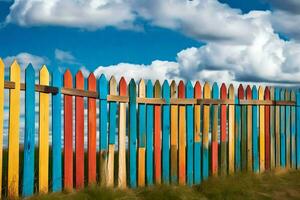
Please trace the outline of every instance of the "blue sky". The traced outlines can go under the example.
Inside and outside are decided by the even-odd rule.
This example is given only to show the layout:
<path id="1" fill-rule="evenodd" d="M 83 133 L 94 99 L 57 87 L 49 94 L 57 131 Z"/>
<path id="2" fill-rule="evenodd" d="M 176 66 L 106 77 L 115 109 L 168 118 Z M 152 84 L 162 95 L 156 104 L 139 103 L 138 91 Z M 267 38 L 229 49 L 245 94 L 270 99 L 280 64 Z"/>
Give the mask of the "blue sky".
<path id="1" fill-rule="evenodd" d="M 85 1 L 59 0 L 52 4 L 45 0 L 38 1 L 28 0 L 11 1 L 7 0 L 0 0 L 0 20 L 2 24 L 0 31 L 0 56 L 8 66 L 15 57 L 24 67 L 31 61 L 36 69 L 44 62 L 49 68 L 58 67 L 63 71 L 69 67 L 74 73 L 80 69 L 91 72 L 120 76 L 124 71 L 128 78 L 175 79 L 210 81 L 216 80 L 231 82 L 239 81 L 252 82 L 274 82 L 298 84 L 300 79 L 292 77 L 295 73 L 300 74 L 300 70 L 298 66 L 299 61 L 293 57 L 300 52 L 299 42 L 300 34 L 297 28 L 300 10 L 300 2 L 293 0 L 287 0 L 284 5 L 278 0 L 253 0 L 249 1 L 233 0 L 197 0 L 137 1 L 121 0 L 123 1 L 91 0 Z M 288 23 L 289 18 L 293 21 Z"/>

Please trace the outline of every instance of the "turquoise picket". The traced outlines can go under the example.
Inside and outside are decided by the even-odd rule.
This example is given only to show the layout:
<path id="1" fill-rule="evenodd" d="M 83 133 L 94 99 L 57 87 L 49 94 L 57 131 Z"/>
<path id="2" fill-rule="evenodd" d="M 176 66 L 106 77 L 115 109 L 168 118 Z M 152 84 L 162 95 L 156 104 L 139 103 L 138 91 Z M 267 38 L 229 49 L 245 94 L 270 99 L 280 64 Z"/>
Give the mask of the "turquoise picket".
<path id="1" fill-rule="evenodd" d="M 290 146 L 291 139 L 290 135 L 291 127 L 290 121 L 291 117 L 291 107 L 289 106 L 285 106 L 286 110 L 285 111 L 285 116 L 286 124 L 285 128 L 286 140 L 286 166 L 290 166 L 290 162 L 291 144 Z M 286 89 L 285 92 L 285 100 L 288 101 L 290 100 L 290 93 L 288 89 Z"/>
<path id="2" fill-rule="evenodd" d="M 291 149 L 291 164 L 292 168 L 296 169 L 296 145 L 296 123 L 295 125 L 296 117 L 296 113 L 295 106 L 291 106 L 291 145 L 290 143 Z M 297 100 L 295 98 L 295 93 L 292 89 L 291 94 L 291 100 L 293 101 Z"/>
<path id="3" fill-rule="evenodd" d="M 61 99 L 62 97 L 60 89 L 62 86 L 62 76 L 58 69 L 56 67 L 52 73 L 52 86 L 59 88 L 57 93 L 52 95 L 52 116 L 56 117 L 52 117 L 52 161 L 53 159 L 52 168 L 52 188 L 53 192 L 57 192 L 62 190 L 62 157 L 61 142 L 62 144 L 61 137 L 62 124 L 61 121 Z"/>
<path id="4" fill-rule="evenodd" d="M 162 97 L 165 99 L 166 103 L 163 107 L 162 122 L 162 177 L 164 185 L 169 183 L 170 167 L 170 119 L 170 87 L 167 80 L 165 80 L 162 86 Z"/>
<path id="5" fill-rule="evenodd" d="M 253 105 L 252 110 L 252 136 L 253 154 L 253 171 L 256 173 L 260 172 L 259 171 L 259 162 L 258 145 L 258 107 L 257 105 Z M 253 86 L 252 91 L 252 98 L 253 100 L 257 100 L 258 98 L 258 94 L 256 86 Z"/>
<path id="6" fill-rule="evenodd" d="M 202 169 L 201 166 L 202 158 L 201 160 L 202 152 L 202 143 L 203 142 L 199 141 L 202 136 L 203 135 L 200 135 L 202 131 L 200 130 L 199 134 L 199 138 L 197 141 L 195 138 L 194 147 L 194 183 L 196 184 L 200 184 L 201 182 L 201 173 Z M 195 98 L 199 98 L 202 96 L 201 93 L 201 87 L 199 82 L 196 82 L 195 86 L 194 87 L 194 94 Z M 199 122 L 198 127 L 202 128 L 201 127 L 201 121 L 200 119 Z M 201 120 L 201 111 L 200 113 L 200 118 Z M 197 125 L 195 124 L 194 124 L 195 126 Z M 195 132 L 194 134 L 196 134 Z M 201 110 L 201 107 L 200 108 Z M 195 116 L 194 117 L 195 119 Z M 196 136 L 195 137 L 196 139 Z"/>
<path id="7" fill-rule="evenodd" d="M 300 169 L 300 91 L 298 90 L 297 89 L 296 98 L 296 153 L 297 151 L 296 155 L 297 159 L 296 158 L 297 164 L 297 169 Z"/>
<path id="8" fill-rule="evenodd" d="M 107 124 L 107 104 L 108 86 L 108 82 L 104 74 L 102 74 L 99 79 L 98 82 L 98 89 L 100 102 L 99 103 L 99 130 L 100 128 L 99 145 L 100 153 L 109 151 L 108 150 L 108 144 L 107 137 L 108 139 Z M 101 163 L 102 161 L 106 162 L 107 158 L 107 154 L 103 155 L 101 155 Z M 105 156 L 105 158 L 102 157 Z"/>
<path id="9" fill-rule="evenodd" d="M 153 184 L 153 105 L 148 104 L 146 108 L 146 118 L 147 122 L 146 127 L 146 178 L 148 186 Z M 147 81 L 146 90 L 146 97 L 149 98 L 153 98 L 153 85 L 150 79 Z"/>
<path id="10" fill-rule="evenodd" d="M 26 88 L 25 93 L 25 127 L 24 148 L 23 181 L 22 195 L 25 197 L 32 195 L 34 191 L 34 167 L 35 135 L 35 73 L 34 69 L 30 63 L 26 68 L 25 73 Z"/>
<path id="11" fill-rule="evenodd" d="M 137 149 L 137 121 L 136 100 L 136 84 L 133 78 L 130 82 L 129 85 L 129 180 L 130 186 L 131 188 L 135 188 L 137 184 L 136 173 L 137 167 L 136 159 L 137 161 L 137 153 L 136 155 Z"/>
<path id="12" fill-rule="evenodd" d="M 281 167 L 285 167 L 286 165 L 286 147 L 285 126 L 285 106 L 280 106 L 280 120 L 281 124 L 280 125 L 280 153 L 281 163 L 280 161 Z M 281 89 L 280 94 L 280 100 L 285 100 L 285 89 Z"/>
<path id="13" fill-rule="evenodd" d="M 276 142 L 275 147 L 275 159 L 276 167 L 279 167 L 280 165 L 280 150 L 281 152 L 280 147 L 280 130 L 279 130 L 279 133 L 277 133 L 276 129 L 277 125 L 279 128 L 280 129 L 280 123 L 281 125 L 280 120 L 280 106 L 273 106 L 275 107 L 275 120 L 276 118 L 275 125 L 275 140 L 278 140 L 276 138 L 278 137 L 279 139 L 279 141 L 276 141 Z M 275 101 L 279 101 L 280 99 L 280 90 L 279 88 L 275 88 L 274 95 L 274 99 Z M 277 116 L 277 112 L 276 110 L 278 110 L 279 114 L 278 112 L 279 117 L 279 121 L 277 121 L 276 114 Z M 277 147 L 276 145 L 278 144 L 279 144 Z M 278 136 L 276 135 L 278 134 Z"/>
<path id="14" fill-rule="evenodd" d="M 241 123 L 241 107 L 242 106 L 238 105 L 239 100 L 237 96 L 235 99 L 235 103 L 237 104 L 235 107 L 235 134 L 236 138 L 235 149 L 235 169 L 238 173 L 241 169 L 241 128 L 242 130 Z M 243 161 L 242 159 L 243 164 L 243 168 L 246 168 L 246 157 L 243 157 Z M 243 139 L 245 138 L 244 136 Z"/>
<path id="15" fill-rule="evenodd" d="M 187 183 L 188 185 L 192 185 L 193 183 L 193 153 L 194 129 L 194 119 L 193 106 L 191 105 L 187 105 L 186 108 L 186 133 L 187 133 L 186 137 L 186 141 L 187 147 L 186 146 L 187 152 L 187 168 L 186 166 L 187 174 Z M 186 97 L 187 99 L 195 97 L 194 96 L 194 90 L 190 80 L 186 84 Z"/>

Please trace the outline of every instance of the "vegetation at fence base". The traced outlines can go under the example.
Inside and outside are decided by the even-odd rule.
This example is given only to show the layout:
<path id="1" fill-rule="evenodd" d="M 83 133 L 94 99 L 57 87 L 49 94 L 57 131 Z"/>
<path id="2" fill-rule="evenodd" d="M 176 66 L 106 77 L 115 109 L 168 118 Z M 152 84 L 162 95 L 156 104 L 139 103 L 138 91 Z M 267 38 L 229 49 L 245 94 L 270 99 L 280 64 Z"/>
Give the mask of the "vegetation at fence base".
<path id="1" fill-rule="evenodd" d="M 268 172 L 259 175 L 251 174 L 236 174 L 232 176 L 209 178 L 209 180 L 204 182 L 197 186 L 192 187 L 182 186 L 167 186 L 165 185 L 141 188 L 137 189 L 129 189 L 125 190 L 102 188 L 96 186 L 87 188 L 77 192 L 71 192 L 55 193 L 44 195 L 37 195 L 29 199 L 32 200 L 65 199 L 143 199 L 148 200 L 161 199 L 159 200 L 170 199 L 174 200 L 181 199 L 300 199 L 300 171 L 274 170 L 276 171 Z"/>

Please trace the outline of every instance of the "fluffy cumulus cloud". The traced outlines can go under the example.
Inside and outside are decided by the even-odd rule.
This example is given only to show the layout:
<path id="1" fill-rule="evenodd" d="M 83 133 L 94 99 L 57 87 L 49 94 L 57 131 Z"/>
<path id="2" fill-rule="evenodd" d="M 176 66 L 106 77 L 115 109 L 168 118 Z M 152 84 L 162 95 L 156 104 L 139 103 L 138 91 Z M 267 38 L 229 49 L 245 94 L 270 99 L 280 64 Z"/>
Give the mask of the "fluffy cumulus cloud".
<path id="1" fill-rule="evenodd" d="M 14 60 L 17 60 L 21 68 L 24 69 L 31 63 L 35 69 L 39 69 L 42 65 L 47 64 L 49 64 L 49 62 L 48 58 L 31 54 L 26 52 L 22 52 L 16 55 L 10 56 L 5 57 L 3 60 L 6 67 L 7 69 L 12 64 Z"/>
<path id="2" fill-rule="evenodd" d="M 148 65 L 140 65 L 125 63 L 109 66 L 101 66 L 95 70 L 96 76 L 102 73 L 119 76 L 124 75 L 128 78 L 167 79 L 212 80 L 235 81 L 284 82 L 300 84 L 300 44 L 296 42 L 299 35 L 298 29 L 300 18 L 298 10 L 300 6 L 299 1 L 293 0 L 280 1 L 276 0 L 269 0 L 274 7 L 274 11 L 254 11 L 244 14 L 238 9 L 234 9 L 216 0 L 154 0 L 150 1 L 144 0 L 105 0 L 97 1 L 89 0 L 85 1 L 79 0 L 56 0 L 52 1 L 40 0 L 16 0 L 12 6 L 6 22 L 13 22 L 23 25 L 41 25 L 46 24 L 70 26 L 90 29 L 111 26 L 132 28 L 137 18 L 142 18 L 152 25 L 170 29 L 180 32 L 197 40 L 206 42 L 205 46 L 187 48 L 177 53 L 176 62 L 162 61 L 157 60 Z M 58 51 L 57 58 L 67 56 L 72 60 L 72 55 L 67 52 Z M 282 40 L 276 32 L 284 33 L 292 38 L 288 41 Z"/>

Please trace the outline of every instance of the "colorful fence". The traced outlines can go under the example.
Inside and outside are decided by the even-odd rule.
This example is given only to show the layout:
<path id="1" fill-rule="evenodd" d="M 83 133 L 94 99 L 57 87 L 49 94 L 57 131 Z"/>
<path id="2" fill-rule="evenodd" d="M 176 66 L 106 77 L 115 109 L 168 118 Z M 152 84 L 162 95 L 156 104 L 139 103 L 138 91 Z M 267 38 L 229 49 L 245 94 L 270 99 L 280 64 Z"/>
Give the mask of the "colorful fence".
<path id="1" fill-rule="evenodd" d="M 205 83 L 203 89 L 198 81 L 194 85 L 189 81 L 185 84 L 181 80 L 177 86 L 175 81 L 164 81 L 162 86 L 158 80 L 153 85 L 151 81 L 142 80 L 137 84 L 133 79 L 127 84 L 123 77 L 118 85 L 114 76 L 108 81 L 103 74 L 97 81 L 92 73 L 86 80 L 80 70 L 74 77 L 68 70 L 62 75 L 57 71 L 50 73 L 44 65 L 39 72 L 39 84 L 35 86 L 35 71 L 30 64 L 25 71 L 25 84 L 20 82 L 21 70 L 16 60 L 10 67 L 10 80 L 4 80 L 4 64 L 0 59 L 0 185 L 2 181 L 2 176 L 7 176 L 7 181 L 3 181 L 2 192 L 10 197 L 29 196 L 37 192 L 43 193 L 65 190 L 79 189 L 92 184 L 98 184 L 109 187 L 132 188 L 155 184 L 173 184 L 188 185 L 199 184 L 210 176 L 222 176 L 242 171 L 259 173 L 276 168 L 300 169 L 300 92 L 288 89 L 253 87 L 240 85 L 236 94 L 232 86 Z M 4 168 L 2 152 L 4 107 L 5 102 L 9 104 L 8 153 L 8 167 Z M 20 115 L 20 92 L 25 92 L 25 127 L 24 150 L 20 151 L 19 131 Z M 4 101 L 4 89 L 10 89 L 9 100 Z M 35 130 L 39 129 L 39 143 L 35 144 Z M 38 116 L 34 113 L 37 101 L 39 106 Z M 35 118 L 39 118 L 38 128 L 35 124 Z M 35 92 L 39 92 L 39 99 L 35 98 Z M 49 140 L 49 133 L 52 133 L 52 141 Z M 87 119 L 85 119 L 85 109 L 87 109 Z M 36 157 L 39 165 L 34 165 Z M 38 146 L 38 158 L 35 150 Z M 23 158 L 22 166 L 19 159 Z"/>

